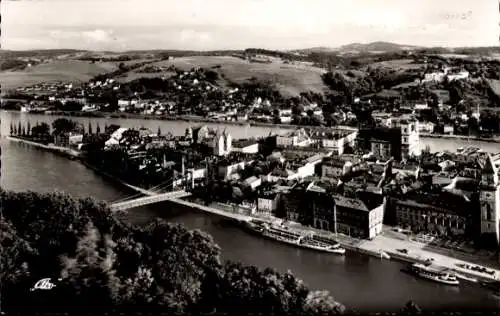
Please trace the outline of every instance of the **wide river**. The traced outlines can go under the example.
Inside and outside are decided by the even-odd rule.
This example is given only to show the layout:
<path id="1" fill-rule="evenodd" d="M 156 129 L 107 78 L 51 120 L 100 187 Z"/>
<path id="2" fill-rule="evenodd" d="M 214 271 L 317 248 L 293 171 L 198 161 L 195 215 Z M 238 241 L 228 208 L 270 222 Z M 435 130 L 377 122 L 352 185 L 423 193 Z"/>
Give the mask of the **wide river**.
<path id="1" fill-rule="evenodd" d="M 423 308 L 430 310 L 471 310 L 500 309 L 500 301 L 475 284 L 463 284 L 458 289 L 421 280 L 400 272 L 403 264 L 348 252 L 345 257 L 340 257 L 293 248 L 252 236 L 216 217 L 166 203 L 154 205 L 130 210 L 125 216 L 126 220 L 142 225 L 159 217 L 175 222 L 181 223 L 190 228 L 199 228 L 212 235 L 221 248 L 224 259 L 236 260 L 262 267 L 272 267 L 282 271 L 290 270 L 297 276 L 305 281 L 311 288 L 328 290 L 338 300 L 348 306 L 364 312 L 393 311 L 400 309 L 409 299 L 413 300 Z M 76 196 L 92 196 L 98 199 L 113 201 L 131 194 L 122 188 L 106 180 L 81 164 L 23 144 L 10 142 L 4 138 L 1 140 L 2 152 L 2 163 L 1 184 L 4 189 L 17 191 L 32 190 L 40 192 L 65 191 Z M 107 122 L 133 127 L 145 126 L 155 130 L 160 126 L 163 132 L 182 134 L 189 123 L 181 122 L 158 122 L 146 120 L 117 120 Z M 1 135 L 7 135 L 11 121 L 52 121 L 55 117 L 32 115 L 22 115 L 10 112 L 1 112 Z M 228 130 L 236 137 L 246 137 L 267 135 L 272 129 L 266 128 L 227 126 Z M 444 149 L 463 146 L 468 142 L 449 142 L 433 139 L 425 140 L 433 149 Z M 98 121 L 103 128 L 105 119 L 92 119 L 94 129 Z M 484 143 L 486 150 L 488 145 L 493 149 L 499 144 Z M 79 119 L 87 125 L 89 119 Z"/>

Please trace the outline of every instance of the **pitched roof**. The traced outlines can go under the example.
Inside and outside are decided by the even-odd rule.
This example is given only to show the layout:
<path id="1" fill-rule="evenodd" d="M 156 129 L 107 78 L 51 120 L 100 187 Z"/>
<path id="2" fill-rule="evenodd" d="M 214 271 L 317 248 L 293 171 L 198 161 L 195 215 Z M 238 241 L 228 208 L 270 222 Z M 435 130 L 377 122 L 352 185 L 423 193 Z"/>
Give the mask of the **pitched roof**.
<path id="1" fill-rule="evenodd" d="M 487 155 L 484 160 L 481 161 L 481 163 L 482 171 L 486 173 L 495 173 L 495 167 L 490 154 L 487 154 Z"/>
<path id="2" fill-rule="evenodd" d="M 346 208 L 365 211 L 369 211 L 369 210 L 365 204 L 361 200 L 349 198 L 338 195 L 334 195 L 335 204 L 338 206 Z"/>

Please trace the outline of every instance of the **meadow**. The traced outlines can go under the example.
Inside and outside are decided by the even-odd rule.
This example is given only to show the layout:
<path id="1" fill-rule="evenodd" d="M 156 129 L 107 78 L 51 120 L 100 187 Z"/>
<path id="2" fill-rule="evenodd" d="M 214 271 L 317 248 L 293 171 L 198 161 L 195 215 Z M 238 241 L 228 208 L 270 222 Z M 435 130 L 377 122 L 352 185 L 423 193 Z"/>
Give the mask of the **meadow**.
<path id="1" fill-rule="evenodd" d="M 251 63 L 245 60 L 239 58 L 226 56 L 195 56 L 191 57 L 180 57 L 172 60 L 153 63 L 148 66 L 154 65 L 167 67 L 173 65 L 179 69 L 186 71 L 196 67 L 209 68 L 219 73 L 221 84 L 230 82 L 241 83 L 248 81 L 253 77 L 262 82 L 273 82 L 280 91 L 286 96 L 295 96 L 303 92 L 311 91 L 321 93 L 325 92 L 328 88 L 324 84 L 320 76 L 325 70 L 305 64 L 285 64 L 280 61 L 275 60 L 270 63 Z M 120 81 L 126 81 L 135 79 L 141 77 L 164 76 L 171 76 L 171 72 L 148 74 L 142 73 L 139 70 L 128 73 L 126 77 L 120 79 Z"/>
<path id="2" fill-rule="evenodd" d="M 384 61 L 371 63 L 368 67 L 375 68 L 387 68 L 395 70 L 403 70 L 418 69 L 426 65 L 418 63 L 414 63 L 413 59 L 396 59 L 394 60 Z"/>
<path id="3" fill-rule="evenodd" d="M 55 60 L 43 63 L 18 71 L 8 71 L 0 72 L 0 81 L 2 84 L 2 90 L 5 91 L 25 86 L 29 86 L 44 82 L 54 82 L 59 81 L 76 83 L 85 82 L 97 75 L 113 71 L 117 69 L 117 63 L 93 63 L 85 61 L 72 60 L 69 59 L 65 60 Z"/>

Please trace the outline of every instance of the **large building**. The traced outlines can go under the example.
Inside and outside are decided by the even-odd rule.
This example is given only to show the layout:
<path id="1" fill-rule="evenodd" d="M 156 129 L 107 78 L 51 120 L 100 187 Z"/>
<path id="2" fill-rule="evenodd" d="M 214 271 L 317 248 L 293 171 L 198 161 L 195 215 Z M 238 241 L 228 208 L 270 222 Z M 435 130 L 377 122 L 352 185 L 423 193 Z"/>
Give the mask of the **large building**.
<path id="1" fill-rule="evenodd" d="M 464 196 L 450 193 L 445 191 L 441 192 L 434 192 L 413 191 L 395 199 L 391 200 L 392 211 L 395 218 L 395 225 L 409 229 L 415 232 L 422 232 L 439 235 L 464 235 L 473 231 L 474 223 L 473 215 L 475 212 L 474 204 Z"/>
<path id="2" fill-rule="evenodd" d="M 307 131 L 311 139 L 313 144 L 318 144 L 320 148 L 325 148 L 331 150 L 336 155 L 343 155 L 347 147 L 354 147 L 357 135 L 357 129 L 337 128 L 333 128 L 314 128 Z"/>
<path id="3" fill-rule="evenodd" d="M 232 137 L 225 128 L 222 132 L 219 128 L 215 130 L 209 128 L 208 126 L 200 126 L 202 127 L 190 128 L 186 129 L 185 138 L 188 139 L 194 143 L 207 145 L 212 150 L 212 154 L 216 156 L 227 156 L 231 152 L 232 148 Z"/>
<path id="4" fill-rule="evenodd" d="M 482 170 L 480 188 L 480 212 L 481 226 L 480 231 L 483 236 L 494 240 L 496 244 L 500 244 L 500 238 L 499 234 L 500 226 L 500 191 L 499 172 L 493 161 L 491 156 L 487 155 L 485 159 L 481 161 Z"/>
<path id="5" fill-rule="evenodd" d="M 309 136 L 305 130 L 303 128 L 296 130 L 284 135 L 280 135 L 276 136 L 276 147 L 280 148 L 307 147 L 310 146 L 312 142 Z"/>
<path id="6" fill-rule="evenodd" d="M 381 233 L 385 207 L 385 199 L 379 194 L 373 194 L 369 192 L 360 192 L 358 196 L 354 198 L 345 197 L 335 193 L 321 185 L 317 185 L 313 182 L 302 184 L 296 187 L 290 192 L 283 196 L 283 203 L 287 219 L 297 221 L 305 225 L 309 225 L 322 230 L 343 234 L 366 239 L 371 239 Z"/>
<path id="7" fill-rule="evenodd" d="M 361 129 L 357 139 L 357 143 L 360 148 L 371 152 L 377 159 L 384 160 L 390 159 L 391 157 L 397 160 L 404 160 L 414 156 L 420 156 L 421 152 L 420 145 L 420 138 L 416 121 L 406 120 L 391 120 L 391 121 L 388 127 L 378 127 L 366 129 Z"/>
<path id="8" fill-rule="evenodd" d="M 465 168 L 445 186 L 439 186 L 433 190 L 411 189 L 391 197 L 390 207 L 388 209 L 389 218 L 393 219 L 393 224 L 410 229 L 416 232 L 422 232 L 439 235 L 462 235 L 478 238 L 490 244 L 500 245 L 500 187 L 498 170 L 489 154 L 476 157 L 478 163 L 477 170 L 471 167 Z"/>
<path id="9" fill-rule="evenodd" d="M 344 154 L 346 148 L 350 147 L 354 147 L 357 135 L 357 130 L 352 128 L 341 128 L 333 127 L 329 128 L 319 127 L 314 128 L 301 128 L 287 134 L 277 136 L 276 141 L 276 146 L 279 148 L 283 148 L 314 147 L 327 149 L 337 155 L 341 155 Z"/>
<path id="10" fill-rule="evenodd" d="M 381 233 L 382 231 L 385 204 L 384 200 L 377 201 L 373 200 L 347 198 L 339 195 L 334 195 L 335 207 L 335 219 L 337 223 L 336 232 L 355 237 L 367 239 L 372 239 Z"/>

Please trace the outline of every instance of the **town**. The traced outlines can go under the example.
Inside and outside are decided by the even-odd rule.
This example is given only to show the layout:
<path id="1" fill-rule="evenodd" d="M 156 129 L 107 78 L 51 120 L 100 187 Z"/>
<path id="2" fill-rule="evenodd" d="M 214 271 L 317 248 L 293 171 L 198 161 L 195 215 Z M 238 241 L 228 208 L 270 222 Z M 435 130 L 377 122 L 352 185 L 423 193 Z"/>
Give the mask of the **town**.
<path id="1" fill-rule="evenodd" d="M 463 139 L 497 143 L 500 132 L 500 119 L 496 106 L 500 98 L 496 89 L 500 82 L 496 59 L 471 59 L 414 51 L 406 51 L 349 59 L 333 67 L 322 58 L 249 49 L 242 53 L 190 57 L 152 54 L 136 61 L 126 55 L 113 57 L 109 60 L 79 57 L 79 62 L 119 63 L 117 70 L 95 76 L 84 82 L 45 82 L 10 90 L 2 101 L 3 108 L 21 111 L 20 121 L 10 121 L 10 139 L 43 148 L 80 161 L 86 166 L 134 190 L 137 194 L 110 202 L 111 212 L 123 212 L 131 208 L 167 201 L 227 218 L 250 232 L 298 247 L 343 255 L 347 250 L 413 263 L 407 272 L 446 285 L 459 285 L 458 278 L 480 283 L 498 292 L 497 283 L 500 272 L 491 269 L 500 261 L 500 152 L 484 150 L 475 144 L 462 147 L 455 151 L 432 150 L 423 144 L 423 138 Z M 328 90 L 322 93 L 310 90 L 291 96 L 274 84 L 254 77 L 239 83 L 227 77 L 226 64 L 306 67 L 323 68 L 317 75 Z M 114 124 L 100 125 L 94 118 L 188 121 L 184 134 L 141 127 L 129 128 Z M 230 134 L 230 125 L 271 127 L 282 126 L 282 131 L 241 139 Z M 59 116 L 48 124 L 36 113 Z M 87 124 L 63 116 L 90 117 Z M 194 66 L 193 60 L 204 61 L 204 67 Z M 194 67 L 177 67 L 186 61 Z M 23 116 L 39 119 L 22 120 Z"/>
<path id="2" fill-rule="evenodd" d="M 214 130 L 204 126 L 189 127 L 183 135 L 162 134 L 161 129 L 154 132 L 144 128 L 136 130 L 113 125 L 93 128 L 91 123 L 86 127 L 61 117 L 50 126 L 44 122 L 34 126 L 11 125 L 11 135 L 17 138 L 73 149 L 87 163 L 118 177 L 125 182 L 145 188 L 161 187 L 164 192 L 183 188 L 193 193 L 193 198 L 200 203 L 234 212 L 266 218 L 280 218 L 320 230 L 338 233 L 361 239 L 373 239 L 382 233 L 384 226 L 392 227 L 433 243 L 437 246 L 462 251 L 497 250 L 500 243 L 500 190 L 499 175 L 500 153 L 487 153 L 478 148 L 461 148 L 457 153 L 445 152 L 432 153 L 419 147 L 419 133 L 416 119 L 391 120 L 391 127 L 383 126 L 360 130 L 350 127 L 319 127 L 299 128 L 289 133 L 253 139 L 235 139 L 223 128 Z"/>
<path id="3" fill-rule="evenodd" d="M 36 313 L 62 314 L 99 312 L 188 315 L 317 315 L 367 314 L 422 315 L 423 311 L 457 313 L 500 310 L 500 52 L 497 27 L 491 21 L 499 6 L 488 1 L 382 1 L 256 1 L 252 0 L 179 2 L 123 0 L 81 1 L 4 1 L 0 57 L 0 272 L 2 314 Z"/>
<path id="4" fill-rule="evenodd" d="M 18 88 L 5 94 L 2 107 L 16 109 L 26 112 L 96 116 L 110 113 L 116 117 L 132 115 L 157 119 L 183 119 L 240 124 L 282 124 L 312 126 L 335 126 L 342 125 L 354 127 L 379 124 L 390 125 L 390 119 L 413 115 L 417 121 L 416 129 L 423 135 L 459 135 L 467 137 L 493 138 L 500 133 L 499 118 L 494 106 L 498 100 L 496 87 L 498 83 L 497 61 L 485 59 L 475 60 L 422 53 L 402 52 L 403 53 L 381 55 L 366 65 L 354 59 L 348 66 L 326 69 L 321 76 L 323 82 L 332 92 L 323 94 L 311 91 L 302 92 L 297 96 L 286 96 L 271 85 L 252 78 L 246 82 L 238 83 L 225 79 L 223 63 L 238 58 L 233 56 L 209 57 L 222 63 L 208 68 L 196 67 L 184 71 L 173 64 L 178 59 L 171 56 L 162 57 L 163 63 L 156 59 L 126 66 L 122 61 L 116 72 L 99 75 L 85 83 L 67 82 L 48 82 Z M 252 64 L 263 58 L 276 65 L 288 65 L 306 57 L 290 54 L 280 58 L 257 53 L 250 50 L 238 56 L 244 62 Z M 133 69 L 138 78 L 131 80 L 123 80 L 122 76 Z"/>

